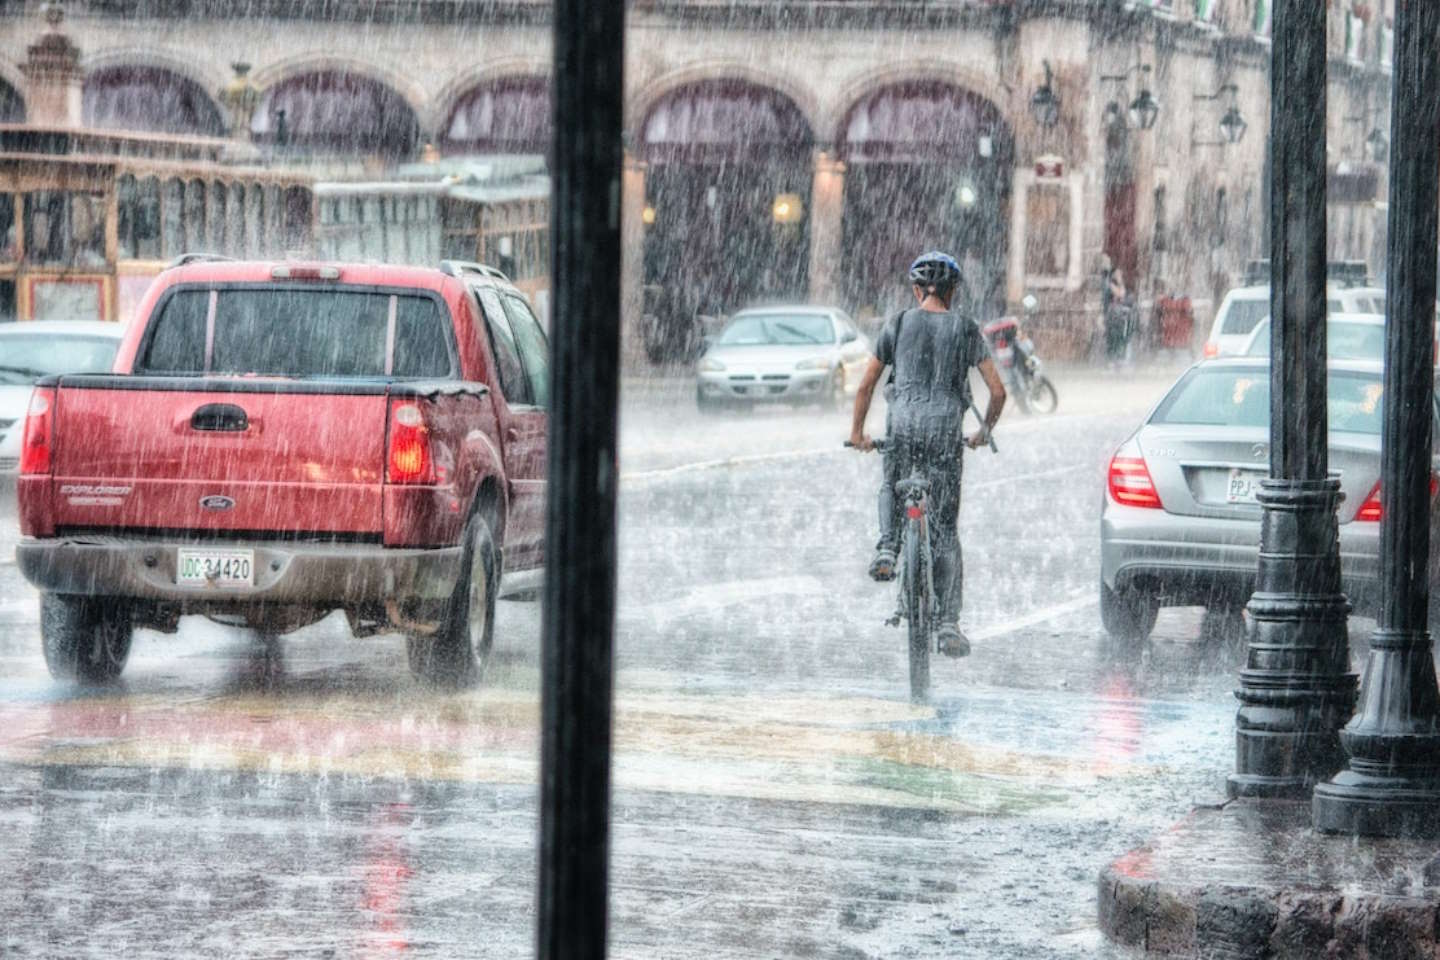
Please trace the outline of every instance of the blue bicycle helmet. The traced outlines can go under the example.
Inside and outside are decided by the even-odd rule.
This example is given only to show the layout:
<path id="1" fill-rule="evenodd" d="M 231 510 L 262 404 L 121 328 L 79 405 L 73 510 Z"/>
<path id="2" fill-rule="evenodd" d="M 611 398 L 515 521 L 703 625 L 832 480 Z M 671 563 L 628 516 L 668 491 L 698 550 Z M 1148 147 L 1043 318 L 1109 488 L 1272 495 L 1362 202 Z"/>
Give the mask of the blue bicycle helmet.
<path id="1" fill-rule="evenodd" d="M 932 251 L 923 254 L 915 260 L 909 268 L 908 276 L 911 284 L 944 296 L 954 290 L 961 280 L 961 270 L 957 261 L 951 255 L 938 251 Z"/>

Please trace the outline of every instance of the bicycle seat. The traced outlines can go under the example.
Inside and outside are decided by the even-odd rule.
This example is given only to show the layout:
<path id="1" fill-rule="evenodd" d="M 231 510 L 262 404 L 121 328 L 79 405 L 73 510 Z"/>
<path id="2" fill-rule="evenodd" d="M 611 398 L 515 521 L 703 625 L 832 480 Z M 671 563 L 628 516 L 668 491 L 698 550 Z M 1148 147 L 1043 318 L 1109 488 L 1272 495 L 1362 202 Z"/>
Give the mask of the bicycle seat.
<path id="1" fill-rule="evenodd" d="M 908 498 L 913 494 L 918 497 L 927 494 L 930 486 L 928 480 L 918 477 L 911 477 L 897 482 L 895 486 L 896 493 L 903 498 Z"/>

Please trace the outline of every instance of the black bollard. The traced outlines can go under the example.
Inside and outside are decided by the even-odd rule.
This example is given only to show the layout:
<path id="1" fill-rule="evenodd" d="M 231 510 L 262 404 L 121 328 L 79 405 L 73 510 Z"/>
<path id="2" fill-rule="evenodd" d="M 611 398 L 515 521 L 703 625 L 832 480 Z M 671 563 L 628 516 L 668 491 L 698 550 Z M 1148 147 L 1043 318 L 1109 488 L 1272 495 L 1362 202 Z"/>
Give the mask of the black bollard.
<path id="1" fill-rule="evenodd" d="M 1326 349 L 1326 5 L 1312 0 L 1276 0 L 1272 19 L 1270 211 L 1271 304 L 1271 372 L 1270 477 L 1262 482 L 1258 498 L 1264 510 L 1256 588 L 1247 608 L 1252 617 L 1246 666 L 1240 676 L 1236 769 L 1226 784 L 1230 797 L 1306 797 L 1315 783 L 1334 773 L 1344 761 L 1337 734 L 1353 708 L 1356 678 L 1349 671 L 1347 620 L 1350 605 L 1341 591 L 1338 532 L 1339 480 L 1329 475 Z"/>
<path id="2" fill-rule="evenodd" d="M 1437 204 L 1440 199 L 1440 105 L 1435 84 L 1440 81 L 1440 3 L 1411 1 L 1397 5 L 1389 196 L 1386 356 L 1381 487 L 1381 614 L 1366 664 L 1359 711 L 1340 736 L 1349 758 L 1348 768 L 1314 790 L 1313 823 L 1317 830 L 1361 835 L 1440 837 L 1440 699 L 1427 626 L 1431 463 L 1434 413 L 1433 331 L 1436 291 Z"/>
<path id="3" fill-rule="evenodd" d="M 587 960 L 606 956 L 616 540 L 617 412 L 620 371 L 620 189 L 621 185 L 625 0 L 554 0 L 554 51 L 552 192 L 552 345 L 546 571 L 543 618 L 540 819 L 537 907 L 537 956 L 542 960 Z"/>

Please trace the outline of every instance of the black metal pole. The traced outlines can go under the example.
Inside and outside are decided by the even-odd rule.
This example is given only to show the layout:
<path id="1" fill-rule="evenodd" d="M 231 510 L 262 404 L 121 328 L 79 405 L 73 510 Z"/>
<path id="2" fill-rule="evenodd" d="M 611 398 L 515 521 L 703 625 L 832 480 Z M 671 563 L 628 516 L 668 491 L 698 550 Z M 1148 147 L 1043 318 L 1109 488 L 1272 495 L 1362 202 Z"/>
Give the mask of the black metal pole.
<path id="1" fill-rule="evenodd" d="M 1263 514 L 1256 590 L 1247 606 L 1252 618 L 1246 667 L 1240 676 L 1236 769 L 1227 782 L 1230 797 L 1301 797 L 1344 763 L 1337 732 L 1349 717 L 1354 701 L 1355 677 L 1348 672 L 1348 602 L 1341 591 L 1337 517 L 1339 479 L 1329 476 L 1326 350 L 1326 5 L 1312 0 L 1276 0 L 1272 19 L 1270 185 L 1271 343 L 1271 472 L 1259 495 Z"/>
<path id="2" fill-rule="evenodd" d="M 1440 2 L 1411 0 L 1397 4 L 1396 51 L 1392 94 L 1391 159 L 1389 192 L 1386 354 L 1381 489 L 1381 614 L 1368 656 L 1359 712 L 1340 736 L 1350 759 L 1347 769 L 1315 790 L 1312 820 L 1319 831 L 1371 835 L 1440 836 L 1440 699 L 1427 626 L 1432 438 L 1434 412 L 1433 330 L 1436 292 L 1437 204 L 1440 197 L 1440 105 L 1435 86 L 1440 80 Z"/>
<path id="3" fill-rule="evenodd" d="M 615 575 L 616 457 L 620 345 L 620 192 L 621 188 L 625 0 L 554 0 L 552 185 L 552 350 L 546 574 L 543 617 L 540 830 L 537 903 L 537 955 L 540 960 L 584 960 L 606 956 Z"/>

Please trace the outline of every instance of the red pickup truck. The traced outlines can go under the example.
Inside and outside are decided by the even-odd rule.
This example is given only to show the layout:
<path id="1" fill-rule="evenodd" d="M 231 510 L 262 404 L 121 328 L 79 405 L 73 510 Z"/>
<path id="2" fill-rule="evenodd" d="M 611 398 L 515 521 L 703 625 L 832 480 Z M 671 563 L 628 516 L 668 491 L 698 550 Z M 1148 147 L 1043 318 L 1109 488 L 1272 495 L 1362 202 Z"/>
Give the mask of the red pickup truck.
<path id="1" fill-rule="evenodd" d="M 46 663 L 54 677 L 99 683 L 121 674 L 137 626 L 173 632 L 183 614 L 205 614 L 278 635 L 342 609 L 357 636 L 396 631 L 407 635 L 411 670 L 434 683 L 467 683 L 478 678 L 491 645 L 495 602 L 501 573 L 538 570 L 542 561 L 549 344 L 525 300 L 498 270 L 448 261 L 437 269 L 341 264 L 242 262 L 200 257 L 166 270 L 152 285 L 119 349 L 113 373 L 51 377 L 38 383 L 25 423 L 17 493 L 22 539 L 16 554 L 22 574 L 41 591 L 41 630 Z"/>

